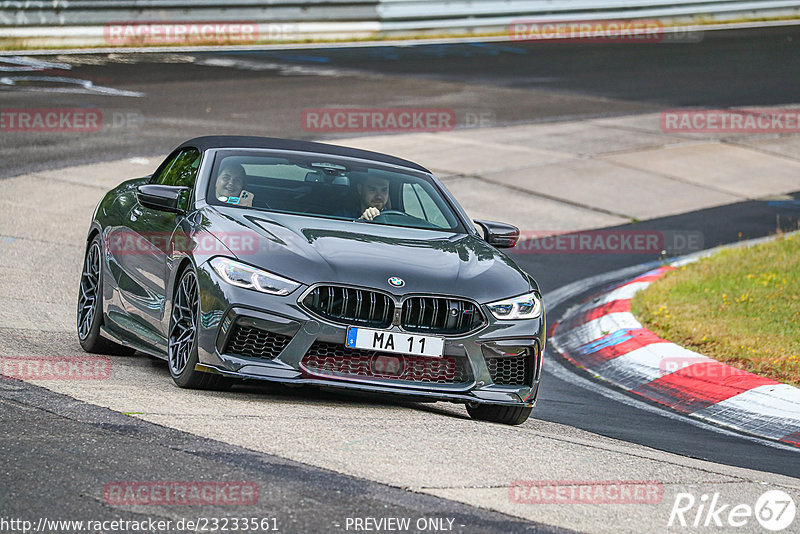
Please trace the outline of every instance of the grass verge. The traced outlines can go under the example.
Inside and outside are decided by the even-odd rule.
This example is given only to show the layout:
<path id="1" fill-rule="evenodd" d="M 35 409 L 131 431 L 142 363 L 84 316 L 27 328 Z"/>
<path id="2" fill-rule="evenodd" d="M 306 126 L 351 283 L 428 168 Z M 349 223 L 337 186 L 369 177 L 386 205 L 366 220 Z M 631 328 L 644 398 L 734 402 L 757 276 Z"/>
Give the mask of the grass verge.
<path id="1" fill-rule="evenodd" d="M 643 325 L 665 339 L 738 368 L 800 387 L 800 233 L 747 248 L 725 249 L 709 257 L 670 272 L 657 282 L 635 296 L 632 303 L 632 312 Z"/>

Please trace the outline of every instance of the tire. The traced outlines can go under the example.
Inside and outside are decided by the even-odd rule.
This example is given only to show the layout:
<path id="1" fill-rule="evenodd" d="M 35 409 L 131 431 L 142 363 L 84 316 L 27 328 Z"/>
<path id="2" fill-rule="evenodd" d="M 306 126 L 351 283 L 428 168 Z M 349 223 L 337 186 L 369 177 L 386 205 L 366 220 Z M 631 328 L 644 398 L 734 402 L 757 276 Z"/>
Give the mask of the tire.
<path id="1" fill-rule="evenodd" d="M 510 425 L 519 425 L 525 422 L 529 417 L 532 412 L 532 407 L 505 406 L 501 405 L 467 403 L 466 408 L 468 413 L 474 419 Z"/>
<path id="2" fill-rule="evenodd" d="M 195 367 L 199 361 L 197 343 L 197 325 L 200 312 L 199 289 L 195 272 L 190 266 L 180 276 L 178 285 L 173 299 L 168 338 L 168 365 L 171 376 L 176 385 L 182 388 L 199 389 L 227 389 L 231 384 L 231 380 L 221 375 L 196 371 Z"/>
<path id="3" fill-rule="evenodd" d="M 77 305 L 77 331 L 79 341 L 84 351 L 91 353 L 95 353 L 128 356 L 134 353 L 135 349 L 124 346 L 102 337 L 100 330 L 103 323 L 102 288 L 102 243 L 99 235 L 92 240 L 86 252 L 80 281 Z"/>

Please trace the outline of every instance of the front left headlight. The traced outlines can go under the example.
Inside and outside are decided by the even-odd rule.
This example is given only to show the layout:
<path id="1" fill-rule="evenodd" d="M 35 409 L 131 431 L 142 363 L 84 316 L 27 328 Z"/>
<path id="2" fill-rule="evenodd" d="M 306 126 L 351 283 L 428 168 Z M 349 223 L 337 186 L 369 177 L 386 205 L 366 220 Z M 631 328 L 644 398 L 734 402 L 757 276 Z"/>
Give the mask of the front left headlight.
<path id="1" fill-rule="evenodd" d="M 541 316 L 542 306 L 540 297 L 535 291 L 527 294 L 491 303 L 487 305 L 494 317 L 501 320 L 533 319 Z"/>
<path id="2" fill-rule="evenodd" d="M 301 284 L 277 275 L 228 258 L 220 257 L 214 257 L 209 263 L 218 275 L 227 282 L 233 285 L 270 294 L 283 296 L 288 295 L 296 289 Z"/>

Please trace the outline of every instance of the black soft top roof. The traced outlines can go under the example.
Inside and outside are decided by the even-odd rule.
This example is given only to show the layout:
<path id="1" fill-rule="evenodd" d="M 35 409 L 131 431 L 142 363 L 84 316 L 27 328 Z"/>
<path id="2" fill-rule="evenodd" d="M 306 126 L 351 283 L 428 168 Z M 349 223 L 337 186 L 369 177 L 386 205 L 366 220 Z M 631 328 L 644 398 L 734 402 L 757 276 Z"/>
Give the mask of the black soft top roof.
<path id="1" fill-rule="evenodd" d="M 216 148 L 255 148 L 285 150 L 310 152 L 357 158 L 406 167 L 411 169 L 431 173 L 425 168 L 410 161 L 380 153 L 328 144 L 306 141 L 276 138 L 249 136 L 205 136 L 188 140 L 177 148 L 185 148 L 194 147 L 201 151 Z"/>

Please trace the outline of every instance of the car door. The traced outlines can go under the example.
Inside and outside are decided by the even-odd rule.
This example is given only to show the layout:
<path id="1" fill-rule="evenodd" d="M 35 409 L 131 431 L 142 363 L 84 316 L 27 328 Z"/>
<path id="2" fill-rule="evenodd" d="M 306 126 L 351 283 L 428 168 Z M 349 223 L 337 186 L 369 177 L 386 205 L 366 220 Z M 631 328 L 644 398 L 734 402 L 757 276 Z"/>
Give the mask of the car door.
<path id="1" fill-rule="evenodd" d="M 133 284 L 128 290 L 121 288 L 121 294 L 127 315 L 137 323 L 128 325 L 142 341 L 164 347 L 166 334 L 163 330 L 163 321 L 165 310 L 168 261 L 171 256 L 171 237 L 185 215 L 152 209 L 144 206 L 136 200 L 125 220 L 125 228 L 130 246 L 118 260 Z M 151 180 L 153 184 L 188 187 L 192 192 L 201 158 L 200 152 L 193 148 L 184 148 L 172 155 Z"/>

